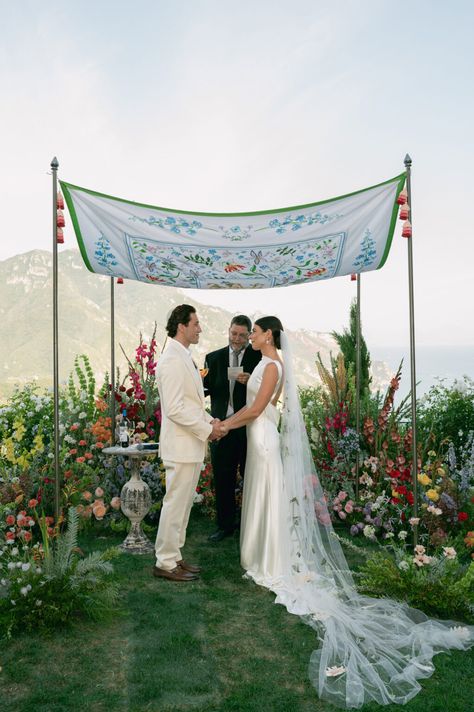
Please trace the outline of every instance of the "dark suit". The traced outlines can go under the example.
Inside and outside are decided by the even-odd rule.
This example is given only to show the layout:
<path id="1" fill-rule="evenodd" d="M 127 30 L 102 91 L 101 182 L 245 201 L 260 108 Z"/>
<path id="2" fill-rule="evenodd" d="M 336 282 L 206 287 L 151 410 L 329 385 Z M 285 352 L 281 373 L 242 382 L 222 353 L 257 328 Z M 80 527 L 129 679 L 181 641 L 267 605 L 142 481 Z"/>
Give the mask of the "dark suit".
<path id="1" fill-rule="evenodd" d="M 244 474 L 246 454 L 246 426 L 231 431 L 220 440 L 210 444 L 216 499 L 217 527 L 227 532 L 233 531 L 236 524 L 236 509 L 235 494 L 237 470 Z M 206 357 L 206 365 L 209 370 L 204 380 L 205 394 L 211 396 L 211 415 L 223 421 L 226 417 L 229 404 L 229 383 L 227 371 L 229 364 L 229 345 L 223 348 L 210 353 Z M 254 351 L 250 344 L 244 352 L 241 363 L 244 372 L 251 373 L 262 357 L 260 351 Z M 233 400 L 234 412 L 239 411 L 246 403 L 246 386 L 236 381 L 233 392 Z"/>

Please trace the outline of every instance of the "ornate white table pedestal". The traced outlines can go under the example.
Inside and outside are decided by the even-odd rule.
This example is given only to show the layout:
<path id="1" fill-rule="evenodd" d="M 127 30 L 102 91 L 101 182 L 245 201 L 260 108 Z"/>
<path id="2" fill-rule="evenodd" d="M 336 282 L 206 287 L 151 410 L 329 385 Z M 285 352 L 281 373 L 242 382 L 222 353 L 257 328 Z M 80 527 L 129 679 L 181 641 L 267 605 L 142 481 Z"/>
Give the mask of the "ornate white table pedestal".
<path id="1" fill-rule="evenodd" d="M 108 455 L 122 456 L 130 458 L 130 479 L 123 487 L 120 494 L 121 510 L 131 523 L 131 527 L 127 536 L 124 541 L 119 547 L 122 551 L 131 553 L 142 554 L 154 552 L 154 546 L 142 531 L 141 522 L 151 508 L 152 502 L 150 490 L 148 484 L 141 479 L 141 461 L 146 455 L 158 454 L 158 448 L 146 450 L 139 450 L 134 446 L 123 448 L 118 446 L 104 448 L 102 452 Z"/>

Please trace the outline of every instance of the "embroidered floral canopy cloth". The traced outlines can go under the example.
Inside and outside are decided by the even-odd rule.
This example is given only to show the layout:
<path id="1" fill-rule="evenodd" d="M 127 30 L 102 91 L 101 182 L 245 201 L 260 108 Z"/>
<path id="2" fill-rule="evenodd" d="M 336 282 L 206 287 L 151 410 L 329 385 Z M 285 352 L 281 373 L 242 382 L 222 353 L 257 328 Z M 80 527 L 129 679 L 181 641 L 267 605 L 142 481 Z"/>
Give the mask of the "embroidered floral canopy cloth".
<path id="1" fill-rule="evenodd" d="M 295 284 L 377 269 L 383 266 L 388 256 L 397 216 L 397 198 L 405 182 L 405 173 L 378 185 L 340 197 L 316 203 L 267 211 L 229 214 L 189 212 L 140 204 L 99 193 L 64 182 L 61 183 L 85 265 L 93 272 L 151 283 L 186 288 L 270 288 Z"/>

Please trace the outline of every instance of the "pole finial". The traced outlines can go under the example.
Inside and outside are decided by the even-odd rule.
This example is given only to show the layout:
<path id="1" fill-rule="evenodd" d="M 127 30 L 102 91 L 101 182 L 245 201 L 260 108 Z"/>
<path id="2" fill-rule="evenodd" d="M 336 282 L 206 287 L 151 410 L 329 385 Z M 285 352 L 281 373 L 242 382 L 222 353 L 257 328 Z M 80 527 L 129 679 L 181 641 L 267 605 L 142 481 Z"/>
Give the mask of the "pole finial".
<path id="1" fill-rule="evenodd" d="M 409 154 L 407 153 L 404 160 L 404 164 L 406 168 L 411 167 L 412 163 L 412 160 Z"/>
<path id="2" fill-rule="evenodd" d="M 51 167 L 53 170 L 57 170 L 59 166 L 59 163 L 57 157 L 54 157 L 51 162 Z"/>

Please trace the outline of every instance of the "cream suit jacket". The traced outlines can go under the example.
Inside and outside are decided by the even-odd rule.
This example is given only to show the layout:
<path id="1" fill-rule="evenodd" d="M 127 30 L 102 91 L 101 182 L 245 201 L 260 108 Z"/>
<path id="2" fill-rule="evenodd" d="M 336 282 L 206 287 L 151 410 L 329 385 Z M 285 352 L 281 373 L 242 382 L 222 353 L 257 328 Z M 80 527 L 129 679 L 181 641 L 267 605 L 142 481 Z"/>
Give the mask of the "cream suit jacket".
<path id="1" fill-rule="evenodd" d="M 171 338 L 167 347 L 158 362 L 156 374 L 161 403 L 162 419 L 160 437 L 160 456 L 163 461 L 180 462 L 202 462 L 205 457 L 207 440 L 212 430 L 210 422 L 213 418 L 205 410 L 204 392 L 200 373 L 182 345 Z"/>

